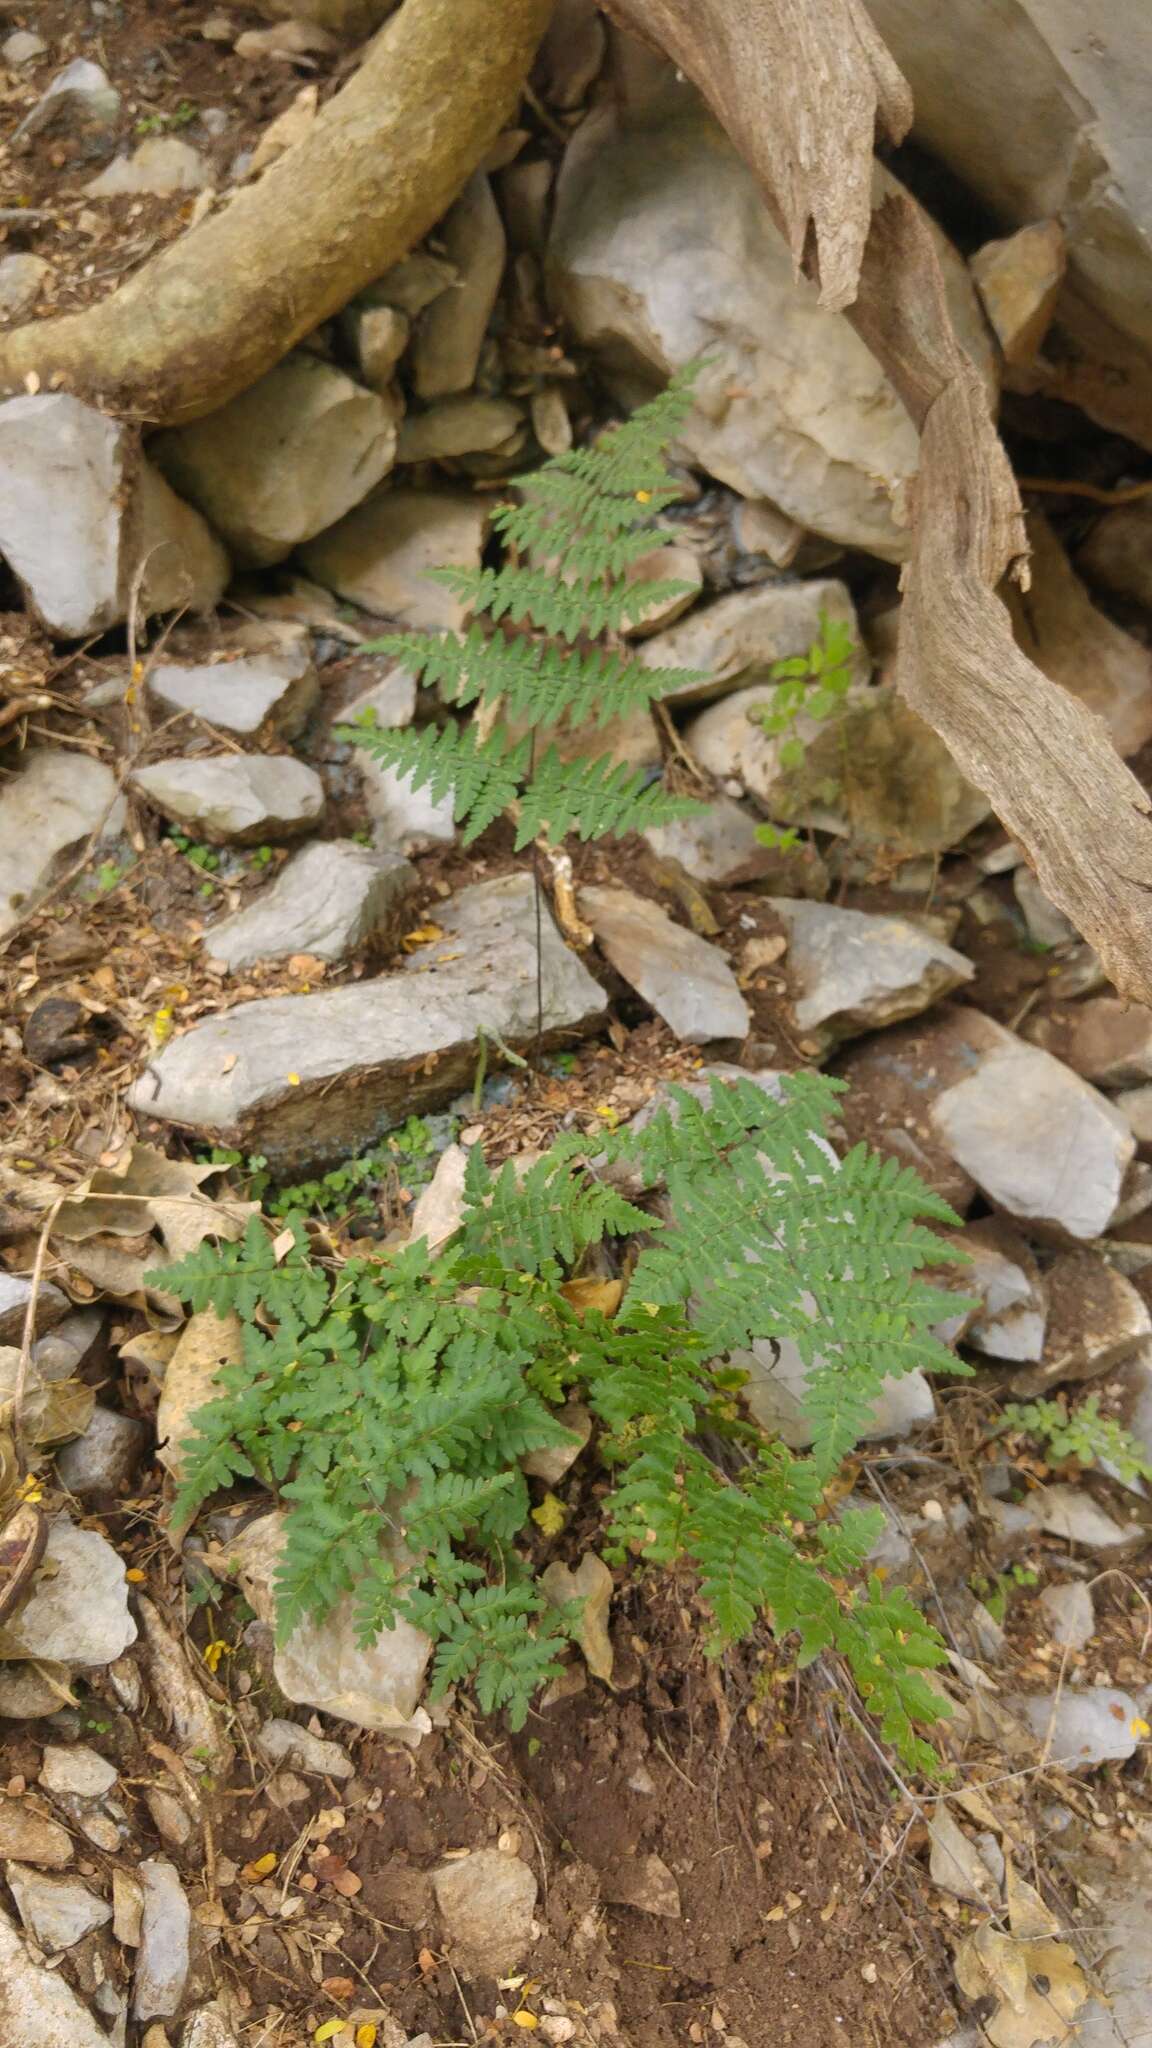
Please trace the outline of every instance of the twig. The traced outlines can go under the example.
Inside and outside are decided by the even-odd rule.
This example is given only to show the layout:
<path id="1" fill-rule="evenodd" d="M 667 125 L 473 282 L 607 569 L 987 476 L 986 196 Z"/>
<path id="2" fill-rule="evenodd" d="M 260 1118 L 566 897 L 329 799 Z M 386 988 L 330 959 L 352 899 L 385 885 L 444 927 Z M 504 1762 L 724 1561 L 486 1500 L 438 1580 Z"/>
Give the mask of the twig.
<path id="1" fill-rule="evenodd" d="M 1110 489 L 1072 480 L 1018 476 L 1015 481 L 1021 490 L 1058 495 L 1078 496 L 1106 506 L 1116 506 L 1138 501 L 1152 494 L 1152 480 L 1145 480 L 1139 483 Z"/>

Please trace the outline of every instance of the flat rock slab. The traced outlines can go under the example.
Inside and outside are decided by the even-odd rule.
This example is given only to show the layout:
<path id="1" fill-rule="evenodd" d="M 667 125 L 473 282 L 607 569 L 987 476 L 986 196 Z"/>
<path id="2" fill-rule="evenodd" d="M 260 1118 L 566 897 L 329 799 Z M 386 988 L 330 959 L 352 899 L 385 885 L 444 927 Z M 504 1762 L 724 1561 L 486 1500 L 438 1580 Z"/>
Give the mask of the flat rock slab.
<path id="1" fill-rule="evenodd" d="M 428 577 L 431 570 L 444 567 L 478 568 L 488 515 L 482 500 L 459 493 L 387 488 L 371 497 L 300 550 L 300 559 L 309 576 L 325 587 L 370 612 L 417 629 L 459 628 L 468 612 L 466 604 Z"/>
<path id="2" fill-rule="evenodd" d="M 498 1038 L 515 1047 L 533 1041 L 537 1026 L 536 911 L 531 877 L 512 875 L 462 890 L 436 909 L 442 938 L 413 952 L 401 970 L 352 986 L 308 996 L 278 997 L 245 1003 L 173 1040 L 151 1062 L 132 1092 L 139 1113 L 210 1134 L 218 1141 L 260 1150 L 286 1170 L 329 1161 L 361 1148 L 409 1114 L 444 1105 L 475 1071 L 479 1033 L 487 1034 L 490 1060 L 498 1060 Z M 543 1028 L 546 1035 L 591 1030 L 605 1014 L 605 993 L 564 943 L 546 909 L 542 921 Z"/>
<path id="3" fill-rule="evenodd" d="M 305 647 L 255 653 L 219 663 L 187 665 L 159 664 L 149 676 L 149 694 L 165 712 L 194 714 L 218 729 L 244 739 L 293 738 L 301 731 L 318 698 L 319 684 L 314 665 Z"/>
<path id="4" fill-rule="evenodd" d="M 954 1270 L 960 1292 L 977 1296 L 982 1304 L 964 1331 L 965 1342 L 988 1355 L 1008 1361 L 1036 1363 L 1043 1354 L 1047 1318 L 1047 1296 L 1037 1262 L 1026 1243 L 1003 1218 L 991 1217 L 972 1223 L 958 1240 L 972 1263 Z"/>
<path id="5" fill-rule="evenodd" d="M 835 578 L 815 578 L 808 581 L 770 582 L 729 593 L 647 640 L 637 655 L 643 666 L 701 672 L 706 680 L 693 680 L 671 691 L 665 702 L 691 704 L 723 694 L 738 678 L 748 682 L 766 680 L 775 661 L 805 655 L 813 642 L 819 641 L 823 617 L 848 626 L 854 646 L 852 665 L 857 680 L 865 681 L 870 664 L 862 651 L 854 606 L 846 585 Z M 676 575 L 676 570 L 658 568 L 655 556 L 648 573 Z"/>
<path id="6" fill-rule="evenodd" d="M 25 1605 L 0 1628 L 0 1657 L 54 1662 L 79 1666 L 111 1664 L 136 1638 L 137 1628 L 128 1607 L 128 1589 L 123 1561 L 99 1531 L 78 1528 L 62 1517 L 49 1528 L 45 1557 L 50 1573 L 41 1572 Z"/>
<path id="7" fill-rule="evenodd" d="M 1086 1079 L 1104 1088 L 1134 1088 L 1152 1081 L 1152 1009 L 1142 1004 L 1125 1002 L 1121 997 L 1101 995 L 1076 1004 L 1061 1006 L 1032 1021 L 1026 1035 L 1050 1051 Z"/>
<path id="8" fill-rule="evenodd" d="M 0 1909 L 0 2040 L 19 2048 L 79 2048 L 109 2048 L 109 2038 L 59 1974 L 34 1962 L 12 1920 Z"/>
<path id="9" fill-rule="evenodd" d="M 312 842 L 291 859 L 279 875 L 245 909 L 207 929 L 203 941 L 206 952 L 234 972 L 262 960 L 275 960 L 307 953 L 328 962 L 340 962 L 395 924 L 417 878 L 409 862 L 397 853 L 376 852 L 349 840 Z"/>
<path id="10" fill-rule="evenodd" d="M 817 1038 L 823 1050 L 832 1043 L 912 1017 L 971 978 L 975 970 L 968 959 L 919 927 L 900 918 L 876 915 L 807 900 L 776 897 L 768 900 L 786 925 L 789 941 L 787 962 L 794 984 L 793 1006 L 798 1028 L 805 1038 Z"/>
<path id="11" fill-rule="evenodd" d="M 791 1449 L 806 1449 L 813 1441 L 813 1428 L 806 1399 L 810 1372 L 792 1339 L 764 1339 L 757 1339 L 749 1349 L 732 1353 L 730 1362 L 748 1375 L 743 1394 L 753 1418 L 769 1433 L 780 1437 Z M 931 1385 L 924 1373 L 918 1370 L 883 1379 L 862 1437 L 864 1441 L 899 1438 L 935 1418 L 935 1402 Z"/>
<path id="12" fill-rule="evenodd" d="M 1152 1335 L 1152 1316 L 1138 1288 L 1096 1251 L 1065 1252 L 1054 1261 L 1047 1274 L 1048 1316 L 1046 1339 L 1041 1361 L 1013 1379 L 1013 1391 L 1033 1396 L 1063 1382 L 1080 1382 L 1095 1378 L 1133 1356 Z"/>
<path id="13" fill-rule="evenodd" d="M 692 878 L 707 885 L 730 886 L 780 872 L 780 852 L 758 841 L 756 819 L 732 798 L 722 796 L 700 807 L 700 811 L 649 829 L 641 836 L 660 860 L 676 860 Z"/>
<path id="14" fill-rule="evenodd" d="M 101 762 L 71 750 L 44 748 L 29 753 L 24 768 L 0 786 L 0 936 L 10 930 L 52 880 L 58 864 L 70 850 L 78 850 L 100 824 L 115 799 L 116 785 L 112 771 Z M 118 829 L 115 810 L 109 814 L 106 831 Z"/>
<path id="15" fill-rule="evenodd" d="M 135 771 L 132 785 L 164 815 L 214 843 L 246 844 L 297 836 L 319 821 L 324 807 L 324 786 L 314 770 L 289 756 L 226 754 L 170 759 Z"/>
<path id="16" fill-rule="evenodd" d="M 1045 1747 L 1053 1765 L 1071 1769 L 1090 1768 L 1110 1760 L 1126 1760 L 1135 1753 L 1139 1736 L 1132 1724 L 1140 1722 L 1140 1708 L 1129 1694 L 1106 1686 L 1083 1691 L 1065 1690 L 1057 1694 L 1024 1696 L 1004 1702 L 1021 1717 Z"/>
<path id="17" fill-rule="evenodd" d="M 675 923 L 657 904 L 626 889 L 595 887 L 580 891 L 580 908 L 595 933 L 600 948 L 617 972 L 643 997 L 681 1040 L 696 1044 L 718 1039 L 743 1039 L 749 1030 L 750 1014 L 725 955 L 700 936 Z"/>
<path id="18" fill-rule="evenodd" d="M 79 1879 L 48 1875 L 13 1860 L 5 1865 L 5 1875 L 22 1921 L 41 1949 L 50 1953 L 72 1947 L 94 1929 L 107 1923 L 112 1917 L 112 1907 L 97 1897 Z"/>

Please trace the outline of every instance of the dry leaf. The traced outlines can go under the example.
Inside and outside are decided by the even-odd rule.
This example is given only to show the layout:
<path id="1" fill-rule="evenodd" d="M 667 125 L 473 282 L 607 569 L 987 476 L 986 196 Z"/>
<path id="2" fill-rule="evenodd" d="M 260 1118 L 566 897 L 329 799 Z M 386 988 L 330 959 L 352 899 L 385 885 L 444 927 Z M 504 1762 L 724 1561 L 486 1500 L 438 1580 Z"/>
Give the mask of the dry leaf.
<path id="1" fill-rule="evenodd" d="M 572 1601 L 583 1601 L 583 1609 L 577 1639 L 590 1671 L 606 1683 L 612 1684 L 613 1652 L 607 1628 L 607 1619 L 613 1587 L 612 1573 L 600 1558 L 590 1551 L 584 1555 L 575 1571 L 559 1562 L 550 1565 L 541 1576 L 540 1585 L 550 1603 L 559 1608 Z"/>
<path id="2" fill-rule="evenodd" d="M 125 1145 L 114 1164 L 97 1168 L 61 1207 L 53 1226 L 53 1236 L 75 1245 L 100 1236 L 136 1238 L 156 1232 L 169 1259 L 176 1260 L 195 1250 L 207 1236 L 233 1240 L 242 1235 L 249 1217 L 259 1205 L 232 1200 L 216 1201 L 202 1192 L 202 1184 L 220 1172 L 218 1167 L 169 1159 L 155 1147 L 139 1143 Z M 153 1251 L 153 1263 L 162 1263 Z"/>
<path id="3" fill-rule="evenodd" d="M 156 1418 L 159 1460 L 176 1481 L 183 1481 L 187 1467 L 186 1442 L 193 1432 L 192 1419 L 198 1409 L 214 1397 L 218 1390 L 218 1375 L 224 1366 L 238 1363 L 242 1355 L 242 1324 L 235 1314 L 220 1318 L 210 1309 L 191 1316 L 166 1367 Z"/>
<path id="4" fill-rule="evenodd" d="M 607 1318 L 617 1313 L 623 1294 L 623 1282 L 619 1279 L 600 1279 L 588 1277 L 572 1279 L 561 1284 L 559 1291 L 577 1315 L 582 1317 L 591 1311 L 597 1311 Z"/>
<path id="5" fill-rule="evenodd" d="M 1088 1997 L 1088 1986 L 1069 1945 L 1052 1939 L 1022 1940 L 985 1925 L 961 1944 L 955 1955 L 956 1980 L 969 1999 L 995 1999 L 997 2008 L 981 2022 L 991 2048 L 1056 2048 L 1073 2040 L 1076 2030 L 1072 2023 Z"/>
<path id="6" fill-rule="evenodd" d="M 44 1378 L 33 1361 L 28 1372 L 21 1405 L 21 1423 L 23 1436 L 34 1446 L 57 1444 L 82 1435 L 90 1423 L 95 1405 L 95 1389 L 75 1379 L 53 1381 Z M 19 1374 L 20 1349 L 14 1346 L 0 1347 L 0 1432 L 6 1432 L 14 1425 L 13 1402 Z M 0 1453 L 0 1494 L 2 1490 L 6 1464 Z"/>

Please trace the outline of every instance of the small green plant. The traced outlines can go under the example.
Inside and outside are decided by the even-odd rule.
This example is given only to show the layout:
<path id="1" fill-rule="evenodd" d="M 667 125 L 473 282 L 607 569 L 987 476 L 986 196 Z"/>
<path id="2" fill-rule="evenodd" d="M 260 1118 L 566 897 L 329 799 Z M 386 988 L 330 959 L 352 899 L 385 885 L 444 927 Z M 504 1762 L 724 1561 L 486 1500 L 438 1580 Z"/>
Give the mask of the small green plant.
<path id="1" fill-rule="evenodd" d="M 1038 1582 L 1039 1575 L 1035 1570 L 1017 1562 L 990 1578 L 978 1576 L 971 1581 L 971 1588 L 997 1623 L 1003 1623 L 1011 1593 L 1014 1589 L 1034 1587 Z"/>
<path id="2" fill-rule="evenodd" d="M 1003 1411 L 1000 1428 L 1030 1435 L 1043 1445 L 1048 1462 L 1058 1464 L 1074 1459 L 1084 1467 L 1107 1463 L 1121 1483 L 1130 1486 L 1140 1479 L 1152 1480 L 1152 1464 L 1139 1440 L 1116 1419 L 1100 1414 L 1100 1396 L 1093 1393 L 1071 1409 L 1064 1398 L 1007 1405 Z"/>
<path id="3" fill-rule="evenodd" d="M 833 720 L 842 709 L 852 681 L 855 646 L 848 623 L 821 612 L 818 637 L 811 644 L 806 655 L 782 659 L 773 664 L 768 674 L 777 687 L 770 702 L 754 706 L 747 715 L 771 737 L 780 739 L 777 755 L 780 769 L 789 773 L 803 766 L 807 747 L 795 729 L 801 717 L 820 722 Z M 783 830 L 768 822 L 758 828 L 757 837 L 765 844 L 785 851 L 796 845 L 799 834 L 793 829 Z"/>
<path id="4" fill-rule="evenodd" d="M 258 870 L 268 867 L 274 859 L 274 853 L 273 848 L 265 844 L 252 849 L 248 857 L 249 865 Z"/>
<path id="5" fill-rule="evenodd" d="M 359 1192 L 371 1184 L 384 1182 L 399 1171 L 412 1193 L 430 1180 L 436 1157 L 432 1133 L 424 1119 L 411 1115 L 404 1125 L 393 1131 L 378 1145 L 346 1160 L 320 1177 L 287 1185 L 276 1186 L 265 1155 L 247 1155 L 231 1148 L 214 1147 L 207 1156 L 210 1164 L 241 1171 L 249 1199 L 263 1201 L 267 1214 L 276 1219 L 312 1214 L 328 1221 L 346 1211 Z"/>
<path id="6" fill-rule="evenodd" d="M 158 110 L 140 117 L 134 124 L 134 134 L 138 139 L 158 135 L 188 126 L 197 119 L 198 107 L 184 98 L 173 111 Z"/>
<path id="7" fill-rule="evenodd" d="M 824 1494 L 865 1427 L 883 1378 L 915 1370 L 966 1371 L 931 1334 L 946 1298 L 917 1276 L 942 1257 L 942 1240 L 924 1224 L 954 1219 L 913 1173 L 858 1147 L 838 1162 L 822 1136 L 841 1084 L 810 1072 L 790 1077 L 777 1100 L 751 1081 L 713 1082 L 704 1100 L 679 1087 L 646 1126 L 598 1136 L 593 1170 L 584 1137 L 565 1135 L 519 1179 L 511 1163 L 495 1173 L 470 1149 L 462 1227 L 433 1260 L 424 1244 L 340 1264 L 314 1255 L 302 1216 L 289 1219 L 290 1251 L 254 1218 L 241 1244 L 207 1245 L 156 1279 L 192 1306 L 239 1314 L 244 1329 L 242 1362 L 222 1370 L 218 1397 L 197 1413 L 177 1515 L 187 1520 L 216 1490 L 253 1479 L 275 1490 L 288 1515 L 276 1592 L 281 1636 L 350 1595 L 363 1644 L 404 1616 L 435 1638 L 434 1692 L 471 1679 L 485 1712 L 504 1705 L 519 1726 L 537 1688 L 557 1672 L 557 1653 L 575 1618 L 551 1608 L 530 1567 L 530 1496 L 521 1461 L 529 1452 L 571 1441 L 556 1409 L 578 1393 L 598 1419 L 600 1453 L 613 1476 L 603 1546 L 610 1560 L 696 1567 L 714 1654 L 753 1631 L 767 1611 L 778 1635 L 797 1635 L 801 1662 L 838 1651 L 886 1735 L 908 1760 L 931 1766 L 935 1755 L 921 1733 L 947 1711 L 923 1674 L 945 1658 L 939 1638 L 904 1593 L 865 1573 L 883 1519 L 878 1509 L 828 1516 Z M 813 1446 L 804 1457 L 734 1419 L 732 1353 L 765 1336 L 795 1345 L 808 1370 Z M 627 1280 L 615 1314 L 577 1310 L 563 1289 L 588 1259 L 621 1254 Z M 617 1177 L 661 1196 L 660 1216 L 616 1192 Z M 703 1445 L 743 1439 L 730 1465 Z"/>
<path id="8" fill-rule="evenodd" d="M 396 657 L 454 710 L 473 709 L 466 722 L 380 730 L 369 724 L 338 728 L 339 737 L 356 743 L 438 800 L 450 794 L 467 844 L 506 812 L 515 819 L 517 849 L 543 837 L 555 843 L 574 830 L 584 840 L 658 825 L 699 808 L 605 756 L 564 760 L 554 743 L 539 750 L 535 730 L 566 718 L 573 725 L 607 720 L 657 700 L 696 677 L 693 671 L 642 666 L 619 640 L 620 628 L 686 586 L 671 579 L 629 580 L 628 569 L 655 548 L 652 519 L 681 492 L 662 464 L 663 449 L 690 409 L 694 368 L 675 376 L 666 391 L 588 449 L 574 449 L 517 481 L 520 499 L 497 507 L 491 521 L 510 556 L 500 568 L 435 570 L 431 575 L 470 607 L 471 621 L 462 634 L 397 633 L 364 646 Z"/>
<path id="9" fill-rule="evenodd" d="M 176 830 L 170 830 L 168 835 L 170 842 L 191 864 L 206 874 L 213 874 L 220 868 L 221 856 L 218 850 L 206 844 L 193 841 L 186 835 Z"/>
<path id="10" fill-rule="evenodd" d="M 109 859 L 100 863 L 95 871 L 95 879 L 98 890 L 104 894 L 109 893 L 119 885 L 129 871 L 128 866 Z"/>

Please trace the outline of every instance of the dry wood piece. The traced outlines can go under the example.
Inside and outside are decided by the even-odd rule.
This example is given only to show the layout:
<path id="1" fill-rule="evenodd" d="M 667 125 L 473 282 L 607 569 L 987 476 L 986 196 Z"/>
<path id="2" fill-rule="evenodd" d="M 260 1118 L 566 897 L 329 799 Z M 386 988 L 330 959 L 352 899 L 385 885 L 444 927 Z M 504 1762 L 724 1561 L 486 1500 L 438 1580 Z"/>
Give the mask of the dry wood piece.
<path id="1" fill-rule="evenodd" d="M 856 0 L 659 0 L 608 0 L 620 23 L 661 47 L 696 84 L 757 175 L 794 256 L 819 283 L 824 303 L 844 309 L 887 371 L 921 433 L 921 468 L 912 496 L 912 547 L 903 575 L 904 607 L 896 676 L 901 692 L 940 735 L 1026 853 L 1044 889 L 1095 947 L 1108 974 L 1125 995 L 1152 1001 L 1152 823 L 1147 795 L 1116 754 L 1102 721 L 1045 678 L 1016 646 L 997 588 L 1009 573 L 1026 582 L 1026 543 L 1017 488 L 987 409 L 983 386 L 952 332 L 931 239 L 909 201 L 895 197 L 869 213 L 874 129 L 899 140 L 912 116 L 908 88 Z"/>
<path id="2" fill-rule="evenodd" d="M 369 48 L 358 71 L 318 115 L 307 136 L 222 208 L 168 246 L 109 297 L 88 309 L 20 327 L 0 339 L 0 390 L 20 390 L 29 374 L 100 403 L 105 410 L 171 424 L 211 412 L 246 387 L 412 247 L 439 219 L 488 149 L 510 112 L 550 13 L 550 0 L 407 0 Z"/>

